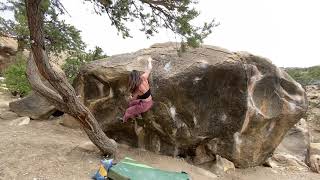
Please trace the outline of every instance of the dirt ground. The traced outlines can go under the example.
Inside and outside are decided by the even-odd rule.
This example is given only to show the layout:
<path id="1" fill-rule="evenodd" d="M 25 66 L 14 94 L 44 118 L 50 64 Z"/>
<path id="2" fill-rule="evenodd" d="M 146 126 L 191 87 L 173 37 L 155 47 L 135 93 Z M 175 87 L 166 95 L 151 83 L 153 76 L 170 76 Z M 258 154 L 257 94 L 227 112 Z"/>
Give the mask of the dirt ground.
<path id="1" fill-rule="evenodd" d="M 103 157 L 96 151 L 86 151 L 80 148 L 79 145 L 89 141 L 85 134 L 80 130 L 71 129 L 60 125 L 57 120 L 36 121 L 32 120 L 29 124 L 21 126 L 14 126 L 10 125 L 10 120 L 4 120 L 0 119 L 0 180 L 47 180 L 51 179 L 62 180 L 81 180 L 90 179 L 97 169 L 99 162 Z M 189 164 L 183 160 L 160 155 L 134 148 L 129 147 L 125 145 L 120 145 L 119 149 L 118 160 L 127 156 L 142 162 L 148 165 L 166 170 L 175 171 L 186 171 L 194 180 L 219 179 L 227 180 L 229 179 L 254 180 L 258 179 L 267 180 L 314 180 L 320 180 L 320 175 L 310 172 L 292 172 L 264 167 L 259 167 L 247 169 L 238 169 L 234 172 L 232 172 L 221 177 L 214 177 L 214 175 L 207 171 Z M 8 111 L 8 103 L 13 98 L 8 94 L 0 91 L 0 111 Z"/>

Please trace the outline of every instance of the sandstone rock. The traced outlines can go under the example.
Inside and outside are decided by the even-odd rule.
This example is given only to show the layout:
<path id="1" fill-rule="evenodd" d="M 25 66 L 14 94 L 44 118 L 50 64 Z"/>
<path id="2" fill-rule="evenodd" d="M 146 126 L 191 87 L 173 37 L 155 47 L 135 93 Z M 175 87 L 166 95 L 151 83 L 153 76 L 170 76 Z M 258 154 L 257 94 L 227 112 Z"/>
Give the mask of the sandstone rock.
<path id="1" fill-rule="evenodd" d="M 194 164 L 198 165 L 210 162 L 216 159 L 215 158 L 213 155 L 207 154 L 208 151 L 206 150 L 204 145 L 201 145 L 197 147 L 195 153 L 196 154 L 194 159 L 193 160 Z"/>
<path id="2" fill-rule="evenodd" d="M 18 47 L 17 41 L 16 41 L 13 39 L 12 38 L 0 37 L 0 73 L 2 73 L 6 68 L 7 67 L 14 62 L 14 57 L 17 51 L 17 47 Z"/>
<path id="3" fill-rule="evenodd" d="M 312 171 L 319 173 L 320 173 L 320 143 L 310 143 L 308 150 L 308 152 L 307 161 Z"/>
<path id="4" fill-rule="evenodd" d="M 14 101 L 10 103 L 9 104 L 10 110 L 16 113 L 21 116 L 27 116 L 31 118 L 32 119 L 48 119 L 52 113 L 56 111 L 55 107 L 52 105 L 45 99 L 41 96 L 34 92 L 29 95 L 19 100 Z"/>
<path id="5" fill-rule="evenodd" d="M 6 120 L 10 120 L 18 118 L 19 116 L 15 113 L 11 111 L 3 111 L 5 112 L 1 112 L 0 117 L 2 119 Z"/>
<path id="6" fill-rule="evenodd" d="M 26 125 L 30 123 L 30 118 L 28 117 L 22 117 L 15 119 L 11 121 L 9 125 L 14 126 L 19 126 Z"/>
<path id="7" fill-rule="evenodd" d="M 307 171 L 308 167 L 305 163 L 305 162 L 307 151 L 309 140 L 309 135 L 308 126 L 306 120 L 302 118 L 294 127 L 290 129 L 283 140 L 277 148 L 274 153 L 272 157 L 268 159 L 267 164 L 272 167 L 274 168 L 287 169 L 298 171 Z"/>
<path id="8" fill-rule="evenodd" d="M 210 170 L 216 174 L 219 175 L 221 175 L 227 172 L 235 171 L 235 167 L 233 163 L 230 161 L 226 159 L 221 157 L 222 156 L 217 155 L 216 158 L 216 159 Z"/>
<path id="9" fill-rule="evenodd" d="M 77 129 L 75 128 L 80 128 L 81 126 L 79 122 L 77 121 L 79 120 L 77 120 L 71 116 L 67 114 L 65 114 L 61 116 L 58 121 L 59 121 L 59 125 L 60 124 L 67 127 Z"/>
<path id="10" fill-rule="evenodd" d="M 6 37 L 0 37 L 0 47 L 6 47 L 11 50 L 11 52 L 16 52 L 18 49 L 18 44 L 16 40 L 12 38 Z M 14 53 L 10 53 L 12 54 Z"/>
<path id="11" fill-rule="evenodd" d="M 211 46 L 205 46 L 195 49 L 190 49 L 178 57 L 175 44 L 166 43 L 154 45 L 150 48 L 133 53 L 114 56 L 93 62 L 83 67 L 75 82 L 75 89 L 85 104 L 93 113 L 108 136 L 125 141 L 136 147 L 138 139 L 134 131 L 133 123 L 120 124 L 116 119 L 117 116 L 122 116 L 127 105 L 127 82 L 129 72 L 134 69 L 143 71 L 147 64 L 147 59 L 151 57 L 154 68 L 150 78 L 151 89 L 155 103 L 153 109 L 143 115 L 143 124 L 145 136 L 144 142 L 147 150 L 160 149 L 160 153 L 169 155 L 190 156 L 195 155 L 195 147 L 200 144 L 206 145 L 207 154 L 217 154 L 233 162 L 235 166 L 243 168 L 263 164 L 279 144 L 289 129 L 306 113 L 307 103 L 304 89 L 285 72 L 275 66 L 267 59 L 246 53 L 235 53 L 219 48 Z M 156 138 L 158 143 L 153 143 Z M 153 148 L 157 145 L 161 148 Z"/>
<path id="12" fill-rule="evenodd" d="M 99 152 L 99 149 L 90 141 L 86 141 L 88 142 L 85 142 L 81 144 L 78 146 L 77 145 L 77 149 L 81 150 L 79 151 L 88 152 Z"/>
<path id="13" fill-rule="evenodd" d="M 275 154 L 270 158 L 267 160 L 266 164 L 271 167 L 274 168 L 278 168 L 283 170 L 298 171 L 308 171 L 309 169 L 307 165 L 306 165 L 304 161 L 302 161 L 295 156 L 290 154 L 282 153 L 280 154 Z"/>

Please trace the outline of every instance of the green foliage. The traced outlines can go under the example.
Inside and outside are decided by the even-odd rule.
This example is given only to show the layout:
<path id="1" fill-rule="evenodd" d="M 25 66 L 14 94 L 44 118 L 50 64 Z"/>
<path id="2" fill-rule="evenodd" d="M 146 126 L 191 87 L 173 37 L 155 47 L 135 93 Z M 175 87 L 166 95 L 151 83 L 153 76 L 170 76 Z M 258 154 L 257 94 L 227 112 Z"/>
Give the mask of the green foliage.
<path id="1" fill-rule="evenodd" d="M 66 59 L 66 61 L 62 68 L 66 75 L 70 83 L 72 83 L 74 79 L 77 75 L 81 67 L 82 66 L 87 63 L 94 60 L 105 58 L 108 56 L 104 54 L 102 49 L 99 47 L 95 47 L 95 49 L 94 50 L 90 50 L 88 53 L 82 52 L 80 53 L 78 52 Z"/>
<path id="2" fill-rule="evenodd" d="M 129 28 L 126 25 L 127 22 L 140 21 L 142 27 L 139 29 L 144 32 L 148 38 L 159 32 L 159 28 L 165 28 L 169 29 L 180 36 L 183 48 L 182 49 L 186 48 L 187 46 L 198 47 L 208 35 L 212 32 L 212 28 L 218 25 L 214 20 L 201 26 L 194 26 L 191 22 L 200 14 L 193 6 L 197 4 L 197 0 L 167 0 L 163 1 L 153 0 L 85 0 L 93 3 L 96 13 L 100 14 L 107 14 L 112 24 L 124 38 L 131 37 Z M 60 52 L 66 50 L 83 50 L 85 45 L 81 40 L 79 31 L 75 28 L 58 19 L 58 15 L 64 13 L 65 9 L 59 0 L 43 0 L 40 7 L 45 11 L 44 28 L 46 44 L 49 52 Z M 0 18 L 0 32 L 18 35 L 17 39 L 25 43 L 28 38 L 28 30 L 26 21 L 25 0 L 7 0 L 7 5 L 0 3 L 0 10 L 4 11 L 13 11 L 15 15 L 15 22 Z"/>
<path id="3" fill-rule="evenodd" d="M 56 3 L 59 1 L 52 1 L 46 0 L 42 2 L 41 7 L 45 10 L 44 27 L 44 33 L 46 48 L 49 53 L 53 53 L 57 54 L 63 51 L 79 51 L 84 50 L 85 44 L 82 40 L 80 35 L 80 31 L 73 26 L 65 23 L 65 21 L 58 19 L 58 15 L 63 13 L 63 12 Z M 10 11 L 14 13 L 14 21 L 9 19 L 5 19 L 0 17 L 0 35 L 8 35 L 14 37 L 18 40 L 18 48 L 21 50 L 28 48 L 30 43 L 29 38 L 29 30 L 27 25 L 27 21 L 25 5 L 25 0 L 7 0 L 6 4 L 2 3 L 0 5 L 0 11 Z"/>
<path id="4" fill-rule="evenodd" d="M 304 68 L 286 68 L 286 72 L 294 79 L 298 82 L 303 85 L 318 84 L 320 84 L 320 66 L 312 66 L 314 67 Z"/>
<path id="5" fill-rule="evenodd" d="M 141 31 L 145 32 L 148 38 L 158 32 L 158 29 L 163 27 L 169 29 L 180 36 L 183 46 L 186 47 L 186 45 L 193 47 L 198 47 L 208 35 L 212 32 L 211 29 L 218 25 L 214 20 L 201 26 L 194 26 L 190 23 L 200 14 L 192 7 L 198 2 L 193 0 L 168 0 L 164 1 L 148 0 L 113 0 L 115 1 L 107 0 L 86 0 L 94 3 L 96 13 L 101 14 L 106 13 L 111 21 L 112 25 L 114 25 L 124 38 L 131 37 L 128 28 L 125 24 L 127 22 L 132 22 L 136 20 L 140 21 L 142 25 Z"/>
<path id="6" fill-rule="evenodd" d="M 31 91 L 31 87 L 28 81 L 26 74 L 26 58 L 21 54 L 23 53 L 18 53 L 16 56 L 16 63 L 11 65 L 5 70 L 4 74 L 5 80 L 4 82 L 9 90 L 12 92 L 17 92 L 21 95 L 25 95 L 29 93 Z"/>
<path id="7" fill-rule="evenodd" d="M 59 6 L 59 1 L 42 0 L 41 9 L 45 10 L 44 21 L 44 33 L 46 48 L 47 52 L 57 55 L 62 52 L 76 52 L 83 53 L 86 44 L 81 40 L 80 31 L 73 26 L 65 23 L 65 21 L 58 19 L 59 14 L 63 14 L 63 10 Z M 25 0 L 8 0 L 4 3 L 0 3 L 0 11 L 6 11 L 13 12 L 15 20 L 0 18 L 0 35 L 3 35 L 16 38 L 18 41 L 18 48 L 19 52 L 30 47 L 29 32 L 26 13 Z M 6 78 L 5 82 L 11 92 L 16 91 L 21 95 L 27 94 L 30 90 L 30 86 L 25 74 L 26 68 L 26 61 L 22 54 L 18 53 L 16 57 L 16 63 L 10 66 L 5 73 Z"/>
<path id="8" fill-rule="evenodd" d="M 214 20 L 201 26 L 195 26 L 191 23 L 200 13 L 192 7 L 198 2 L 194 0 L 166 0 L 162 1 L 154 0 L 85 0 L 93 3 L 96 13 L 101 14 L 107 14 L 112 24 L 124 38 L 131 37 L 129 28 L 126 25 L 127 22 L 140 21 L 142 27 L 139 29 L 144 32 L 148 38 L 154 35 L 161 28 L 169 29 L 181 37 L 181 45 L 180 52 L 184 51 L 189 46 L 194 47 L 198 47 L 208 35 L 212 32 L 212 28 L 218 25 Z M 98 48 L 88 53 L 84 53 L 85 44 L 81 39 L 80 32 L 73 26 L 66 23 L 58 18 L 59 14 L 64 14 L 65 10 L 59 0 L 43 0 L 41 3 L 41 8 L 44 12 L 44 35 L 47 52 L 57 54 L 63 51 L 67 51 L 75 53 L 67 59 L 63 68 L 70 81 L 74 79 L 80 68 L 84 64 L 93 60 L 102 58 L 107 56 L 102 54 L 102 50 Z M 0 16 L 0 35 L 4 34 L 16 37 L 19 45 L 18 49 L 22 50 L 30 44 L 25 5 L 25 0 L 7 0 L 7 3 L 0 3 L 0 11 L 10 11 L 14 13 L 15 20 L 5 19 Z M 22 82 L 22 75 L 18 75 L 25 66 L 21 60 L 19 63 L 13 66 L 9 74 L 17 74 Z M 27 92 L 27 89 L 22 89 L 18 91 Z M 15 83 L 19 85 L 24 83 Z"/>

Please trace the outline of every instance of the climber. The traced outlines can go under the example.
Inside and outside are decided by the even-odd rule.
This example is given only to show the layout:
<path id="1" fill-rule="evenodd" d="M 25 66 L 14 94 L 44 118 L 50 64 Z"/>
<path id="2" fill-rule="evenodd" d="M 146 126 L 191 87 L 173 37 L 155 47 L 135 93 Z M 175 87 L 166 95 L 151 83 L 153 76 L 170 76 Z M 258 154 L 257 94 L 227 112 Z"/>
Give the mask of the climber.
<path id="1" fill-rule="evenodd" d="M 128 118 L 133 118 L 142 114 L 140 113 L 148 112 L 146 111 L 150 110 L 153 104 L 148 78 L 150 74 L 152 67 L 151 58 L 149 58 L 148 61 L 148 65 L 147 69 L 143 72 L 135 70 L 131 71 L 129 77 L 128 88 L 131 94 L 129 105 L 129 106 L 126 110 L 124 115 L 122 119 L 123 122 L 127 122 Z"/>

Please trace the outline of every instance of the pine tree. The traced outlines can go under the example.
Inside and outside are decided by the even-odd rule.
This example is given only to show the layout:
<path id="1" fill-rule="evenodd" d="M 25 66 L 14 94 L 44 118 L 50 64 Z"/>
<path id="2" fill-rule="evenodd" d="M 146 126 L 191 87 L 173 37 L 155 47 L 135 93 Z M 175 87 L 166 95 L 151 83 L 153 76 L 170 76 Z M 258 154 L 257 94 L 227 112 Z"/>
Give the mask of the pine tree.
<path id="1" fill-rule="evenodd" d="M 58 18 L 59 14 L 63 13 L 63 9 L 62 9 L 53 1 L 47 1 L 46 9 L 44 16 L 44 21 L 43 26 L 45 46 L 48 53 L 53 53 L 57 54 L 62 52 L 71 51 L 83 51 L 85 47 L 85 43 L 81 40 L 80 31 L 73 26 Z M 5 11 L 14 13 L 14 20 L 0 17 L 0 36 L 8 36 L 17 39 L 18 43 L 18 50 L 30 49 L 29 35 L 30 35 L 27 22 L 27 17 L 25 5 L 25 0 L 9 0 L 5 3 L 0 3 L 0 11 Z"/>

